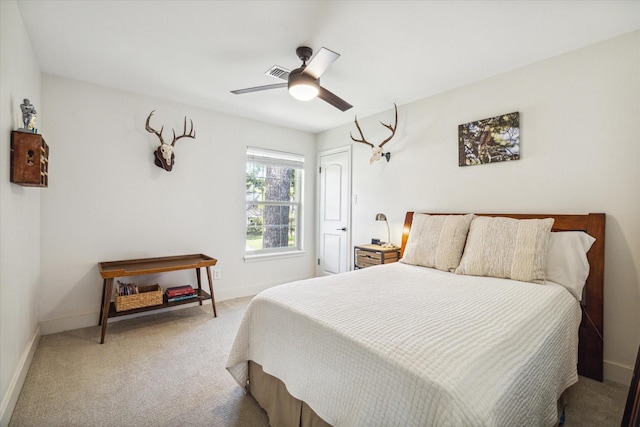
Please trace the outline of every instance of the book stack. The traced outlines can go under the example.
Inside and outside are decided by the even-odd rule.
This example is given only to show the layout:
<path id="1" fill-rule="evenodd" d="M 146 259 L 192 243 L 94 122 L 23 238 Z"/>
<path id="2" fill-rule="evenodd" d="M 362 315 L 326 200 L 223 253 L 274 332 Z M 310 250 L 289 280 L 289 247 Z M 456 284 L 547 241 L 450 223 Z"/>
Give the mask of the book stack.
<path id="1" fill-rule="evenodd" d="M 197 295 L 195 289 L 189 285 L 182 285 L 184 286 L 179 286 L 167 288 L 165 294 L 166 292 L 167 300 L 168 302 L 172 302 L 195 298 Z"/>
<path id="2" fill-rule="evenodd" d="M 118 281 L 118 285 L 117 294 L 120 296 L 139 294 L 139 290 L 137 285 L 133 283 L 125 283 Z"/>

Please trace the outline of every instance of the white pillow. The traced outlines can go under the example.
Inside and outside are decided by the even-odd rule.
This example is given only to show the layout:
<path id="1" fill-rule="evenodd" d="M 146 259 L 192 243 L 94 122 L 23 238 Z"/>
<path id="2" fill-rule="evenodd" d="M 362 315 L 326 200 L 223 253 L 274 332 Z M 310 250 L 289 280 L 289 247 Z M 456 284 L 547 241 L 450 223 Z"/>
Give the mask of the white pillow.
<path id="1" fill-rule="evenodd" d="M 476 217 L 471 223 L 464 252 L 460 264 L 455 272 L 459 274 L 505 278 L 521 281 L 539 283 L 545 283 L 545 265 L 549 235 L 554 219 L 550 218 L 542 219 L 527 219 L 519 220 L 511 218 L 497 217 Z"/>
<path id="2" fill-rule="evenodd" d="M 471 214 L 463 215 L 431 215 L 418 213 L 413 215 L 412 223 L 403 257 L 400 261 L 404 263 L 434 268 L 445 271 L 454 271 L 460 262 L 470 224 L 475 215 Z"/>
<path id="3" fill-rule="evenodd" d="M 586 255 L 596 239 L 586 233 L 579 231 L 570 231 L 566 232 L 551 232 L 549 238 L 545 271 L 546 280 L 552 281 L 566 287 L 580 302 L 582 299 L 583 288 L 589 273 L 589 264 Z"/>

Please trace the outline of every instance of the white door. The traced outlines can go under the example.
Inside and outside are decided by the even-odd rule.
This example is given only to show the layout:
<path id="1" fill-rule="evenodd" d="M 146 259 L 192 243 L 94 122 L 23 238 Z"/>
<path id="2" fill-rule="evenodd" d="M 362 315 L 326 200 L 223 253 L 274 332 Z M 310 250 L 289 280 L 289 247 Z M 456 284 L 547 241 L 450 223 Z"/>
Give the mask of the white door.
<path id="1" fill-rule="evenodd" d="M 350 269 L 350 227 L 351 151 L 350 147 L 319 153 L 319 209 L 318 216 L 319 220 L 318 247 L 318 274 L 321 276 L 345 272 Z"/>

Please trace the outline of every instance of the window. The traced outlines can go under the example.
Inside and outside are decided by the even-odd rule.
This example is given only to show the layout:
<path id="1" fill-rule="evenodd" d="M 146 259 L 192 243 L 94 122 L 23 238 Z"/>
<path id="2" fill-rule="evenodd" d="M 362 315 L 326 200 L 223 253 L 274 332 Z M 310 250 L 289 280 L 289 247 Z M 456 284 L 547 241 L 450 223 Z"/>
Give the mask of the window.
<path id="1" fill-rule="evenodd" d="M 246 255 L 253 255 L 271 254 L 298 251 L 302 250 L 301 237 L 302 186 L 304 163 L 304 157 L 300 155 L 248 147 L 247 151 L 246 174 Z"/>

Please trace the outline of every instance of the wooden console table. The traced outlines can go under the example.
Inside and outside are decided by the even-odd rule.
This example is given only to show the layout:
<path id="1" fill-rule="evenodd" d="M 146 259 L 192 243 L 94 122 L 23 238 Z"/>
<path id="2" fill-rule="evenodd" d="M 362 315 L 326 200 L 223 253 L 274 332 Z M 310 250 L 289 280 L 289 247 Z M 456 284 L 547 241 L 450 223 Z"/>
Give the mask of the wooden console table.
<path id="1" fill-rule="evenodd" d="M 190 303 L 197 302 L 201 305 L 203 300 L 211 299 L 214 317 L 217 317 L 211 272 L 210 267 L 216 265 L 217 260 L 203 254 L 188 255 L 114 261 L 98 263 L 99 271 L 103 279 L 103 292 L 99 325 L 102 325 L 101 338 L 100 344 L 104 343 L 108 318 L 143 312 Z M 117 312 L 114 303 L 111 302 L 114 278 L 119 277 L 143 275 L 180 270 L 191 269 L 196 269 L 197 286 L 195 298 L 172 302 L 167 301 L 166 295 L 164 295 L 162 304 Z M 210 294 L 204 291 L 201 286 L 201 275 L 200 268 L 206 267 Z"/>

